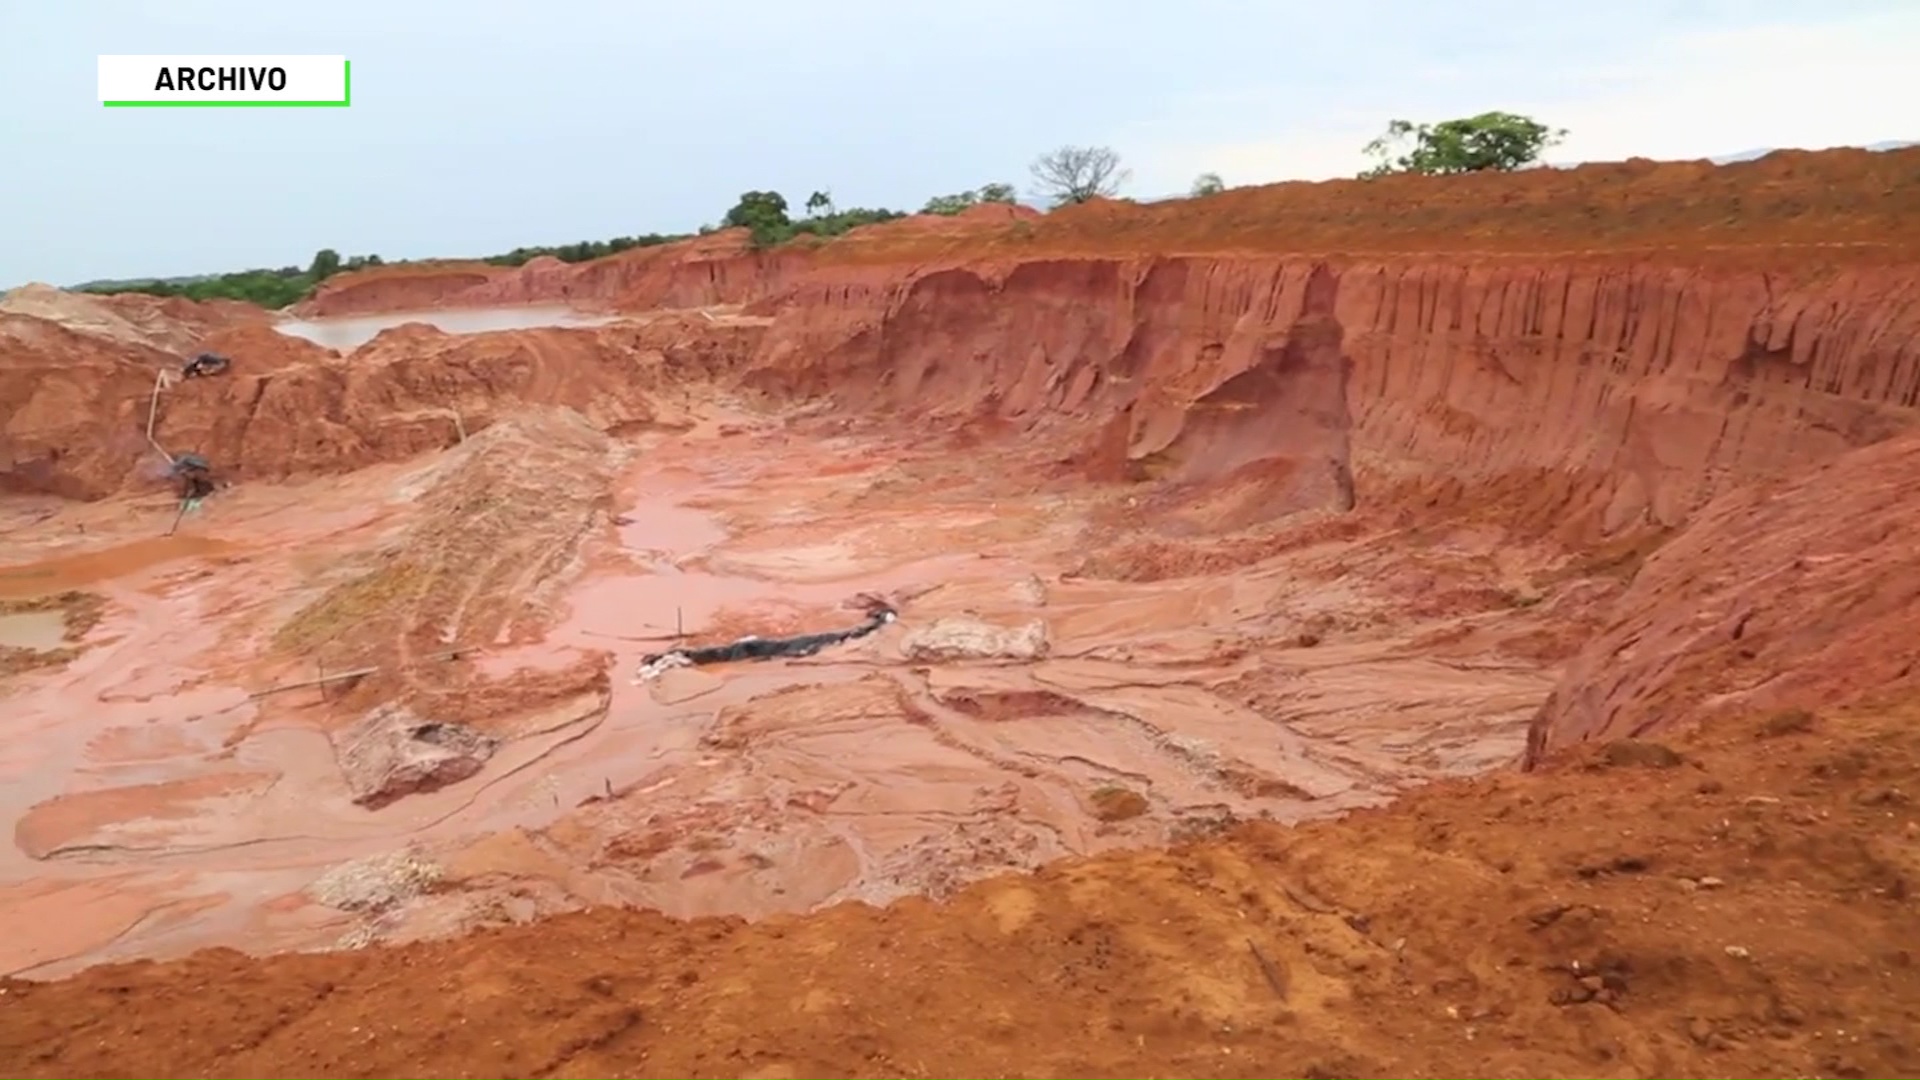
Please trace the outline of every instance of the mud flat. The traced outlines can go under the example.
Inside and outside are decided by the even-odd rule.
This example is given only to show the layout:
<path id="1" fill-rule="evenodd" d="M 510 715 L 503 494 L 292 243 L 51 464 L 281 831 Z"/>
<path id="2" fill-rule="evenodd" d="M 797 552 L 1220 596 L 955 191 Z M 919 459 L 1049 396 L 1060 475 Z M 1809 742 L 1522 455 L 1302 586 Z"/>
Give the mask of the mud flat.
<path id="1" fill-rule="evenodd" d="M 1489 605 L 1439 603 L 1425 619 L 1368 629 L 1369 613 L 1392 608 L 1404 577 L 1362 585 L 1355 563 L 1406 563 L 1359 535 L 1313 544 L 1256 571 L 1133 583 L 1077 573 L 1123 504 L 1110 493 L 1016 483 L 952 445 L 718 409 L 687 432 L 613 445 L 565 411 L 507 422 L 443 454 L 342 479 L 226 494 L 163 553 L 136 537 L 153 515 L 91 525 L 6 579 L 96 590 L 108 610 L 81 660 L 13 683 L 5 802 L 16 846 L 0 867 L 19 907 L 59 927 L 0 956 L 7 971 L 46 976 L 104 959 L 173 954 L 216 943 L 258 951 L 411 939 L 615 900 L 683 915 L 795 913 L 845 900 L 945 894 L 979 876 L 1074 855 L 1208 834 L 1241 819 L 1305 820 L 1381 803 L 1409 783 L 1474 772 L 1519 755 L 1526 722 L 1552 687 L 1552 663 L 1499 645 L 1538 618 L 1498 598 L 1525 558 L 1472 535 L 1420 561 L 1511 618 L 1482 641 L 1440 659 L 1408 650 L 1420 634 L 1473 628 Z M 457 781 L 366 808 L 338 757 L 343 738 L 370 711 L 400 698 L 430 721 L 468 726 L 499 746 Z M 879 634 L 802 659 L 723 665 L 636 682 L 634 669 L 676 635 L 704 642 L 845 626 L 861 594 L 893 597 L 902 618 Z M 329 906 L 322 879 L 342 864 L 404 857 L 432 867 L 433 887 Z M 256 697 L 258 690 L 365 667 L 385 673 Z"/>

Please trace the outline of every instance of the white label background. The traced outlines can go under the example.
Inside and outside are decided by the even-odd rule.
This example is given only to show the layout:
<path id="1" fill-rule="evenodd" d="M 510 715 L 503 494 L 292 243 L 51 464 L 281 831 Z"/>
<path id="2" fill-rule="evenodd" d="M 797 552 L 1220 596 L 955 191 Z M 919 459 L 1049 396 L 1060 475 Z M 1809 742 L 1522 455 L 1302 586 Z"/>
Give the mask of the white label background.
<path id="1" fill-rule="evenodd" d="M 341 101 L 346 95 L 346 57 L 342 55 L 102 55 L 98 56 L 98 91 L 100 101 Z M 184 67 L 285 69 L 285 90 L 253 89 L 250 73 L 247 78 L 247 89 L 223 90 L 155 90 L 160 69 Z"/>

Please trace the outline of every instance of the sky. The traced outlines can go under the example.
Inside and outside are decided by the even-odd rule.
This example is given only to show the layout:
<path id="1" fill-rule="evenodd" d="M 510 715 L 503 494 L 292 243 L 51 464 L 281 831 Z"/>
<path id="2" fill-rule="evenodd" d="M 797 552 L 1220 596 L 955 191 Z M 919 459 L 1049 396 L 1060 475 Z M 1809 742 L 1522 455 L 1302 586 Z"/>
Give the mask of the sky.
<path id="1" fill-rule="evenodd" d="M 1368 164 L 1359 149 L 1396 117 L 1429 122 L 1501 108 L 1571 130 L 1549 161 L 1700 158 L 1762 147 L 1823 147 L 1920 138 L 1920 101 L 1905 70 L 1920 53 L 1920 3 L 1907 0 L 1648 0 L 1572 5 L 1526 0 L 1200 0 L 1128 6 L 1090 0 L 975 0 L 935 6 L 882 0 L 674 4 L 621 0 L 331 0 L 317 4 L 255 0 L 0 1 L 0 288 L 305 264 L 320 247 L 393 258 L 472 255 L 637 233 L 689 231 L 718 219 L 744 190 L 775 188 L 798 207 L 813 189 L 829 189 L 839 205 L 917 209 L 928 197 L 1002 180 L 1027 189 L 1032 158 L 1061 144 L 1112 146 L 1132 172 L 1124 195 L 1183 193 L 1200 172 L 1219 172 L 1230 185 L 1349 176 Z M 95 57 L 99 54 L 346 54 L 354 66 L 349 109 L 104 109 L 97 102 Z"/>

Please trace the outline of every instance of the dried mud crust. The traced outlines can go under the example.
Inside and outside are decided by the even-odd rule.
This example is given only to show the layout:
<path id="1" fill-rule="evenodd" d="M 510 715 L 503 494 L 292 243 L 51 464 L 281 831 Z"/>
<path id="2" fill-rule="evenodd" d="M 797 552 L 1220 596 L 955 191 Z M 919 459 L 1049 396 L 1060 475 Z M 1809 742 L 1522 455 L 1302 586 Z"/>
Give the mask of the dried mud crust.
<path id="1" fill-rule="evenodd" d="M 378 667 L 347 694 L 346 704 L 364 706 L 383 701 L 414 701 L 439 720 L 477 721 L 540 705 L 571 693 L 604 688 L 606 673 L 601 660 L 478 686 L 459 650 L 508 644 L 534 636 L 552 615 L 553 590 L 578 564 L 581 542 L 608 517 L 611 479 L 618 451 L 610 440 L 569 409 L 524 413 L 490 427 L 436 465 L 419 502 L 419 518 L 393 544 L 362 559 L 367 564 L 302 607 L 279 628 L 273 644 L 284 653 L 321 659 L 331 671 Z"/>
<path id="2" fill-rule="evenodd" d="M 1545 771 L 1435 784 L 1387 808 L 1291 830 L 1252 825 L 1199 844 L 1074 861 L 966 887 L 943 904 L 911 899 L 880 910 L 852 903 L 798 919 L 677 921 L 647 912 L 599 910 L 439 943 L 257 960 L 221 949 L 178 962 L 95 968 L 58 984 L 1 983 L 0 1055 L 20 1075 L 1038 1076 L 1911 1075 L 1920 1067 L 1920 969 L 1912 929 L 1920 870 L 1920 820 L 1910 787 L 1920 765 L 1920 700 L 1829 715 L 1790 713 L 1737 718 L 1671 743 L 1628 742 L 1588 752 Z"/>

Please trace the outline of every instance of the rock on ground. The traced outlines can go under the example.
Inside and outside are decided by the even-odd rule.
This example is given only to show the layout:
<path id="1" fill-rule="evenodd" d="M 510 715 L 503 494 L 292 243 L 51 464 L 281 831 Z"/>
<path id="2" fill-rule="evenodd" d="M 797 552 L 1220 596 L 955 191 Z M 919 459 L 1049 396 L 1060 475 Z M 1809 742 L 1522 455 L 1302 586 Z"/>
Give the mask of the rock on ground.
<path id="1" fill-rule="evenodd" d="M 1028 661 L 1040 659 L 1047 655 L 1049 644 L 1045 623 L 1037 619 L 1016 627 L 1004 627 L 969 618 L 942 618 L 928 625 L 909 632 L 902 641 L 902 649 L 907 657 L 914 660 L 999 660 Z"/>
<path id="2" fill-rule="evenodd" d="M 410 794 L 431 791 L 464 780 L 478 773 L 498 745 L 496 740 L 463 725 L 424 720 L 407 707 L 388 704 L 375 709 L 340 736 L 336 744 L 337 759 L 356 804 L 375 809 Z"/>

